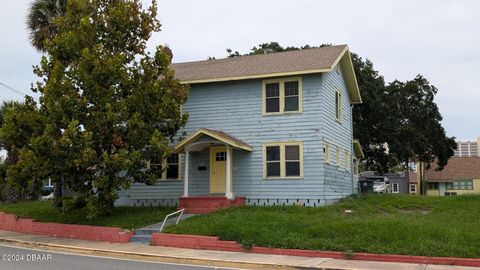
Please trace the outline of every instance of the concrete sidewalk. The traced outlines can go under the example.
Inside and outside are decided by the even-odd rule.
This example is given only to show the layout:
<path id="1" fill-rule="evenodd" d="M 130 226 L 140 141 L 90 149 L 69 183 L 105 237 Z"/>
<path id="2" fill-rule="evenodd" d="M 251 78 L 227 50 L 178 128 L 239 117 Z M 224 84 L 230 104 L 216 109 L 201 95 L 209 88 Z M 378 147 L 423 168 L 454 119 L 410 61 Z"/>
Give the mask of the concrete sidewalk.
<path id="1" fill-rule="evenodd" d="M 378 262 L 347 260 L 276 255 L 257 254 L 240 252 L 233 252 L 198 250 L 162 247 L 151 246 L 129 243 L 124 244 L 42 236 L 4 231 L 0 231 L 0 243 L 28 247 L 32 247 L 44 250 L 61 251 L 74 253 L 136 259 L 148 261 L 156 261 L 172 263 L 251 269 L 335 269 L 342 270 L 347 269 L 351 270 L 355 269 L 362 270 L 370 269 L 375 270 L 393 269 L 412 270 L 448 270 L 452 269 L 465 270 L 480 269 L 475 267 L 469 267 L 434 265 Z"/>

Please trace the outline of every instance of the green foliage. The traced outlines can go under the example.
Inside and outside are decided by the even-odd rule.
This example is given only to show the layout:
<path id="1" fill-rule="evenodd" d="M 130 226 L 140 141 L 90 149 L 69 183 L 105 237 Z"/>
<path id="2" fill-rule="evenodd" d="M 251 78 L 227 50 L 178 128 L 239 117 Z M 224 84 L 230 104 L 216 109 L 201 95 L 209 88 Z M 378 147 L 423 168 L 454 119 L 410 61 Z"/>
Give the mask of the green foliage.
<path id="1" fill-rule="evenodd" d="M 143 9 L 140 0 L 70 0 L 64 13 L 58 13 L 51 23 L 55 33 L 46 36 L 42 43 L 46 54 L 34 69 L 35 74 L 41 79 L 31 90 L 40 94 L 39 105 L 31 112 L 41 124 L 41 129 L 30 133 L 23 147 L 18 147 L 18 160 L 9 176 L 14 184 L 23 183 L 25 177 L 30 176 L 35 181 L 50 178 L 55 187 L 56 207 L 62 207 L 63 203 L 61 195 L 62 189 L 81 198 L 85 202 L 89 218 L 112 213 L 114 201 L 118 198 L 118 189 L 129 187 L 132 182 L 153 184 L 158 176 L 147 168 L 146 164 L 154 156 L 166 157 L 171 150 L 169 146 L 177 132 L 186 123 L 188 115 L 182 114 L 180 108 L 188 97 L 188 87 L 181 85 L 169 68 L 172 57 L 170 49 L 159 45 L 153 54 L 146 51 L 146 43 L 152 33 L 160 30 L 160 22 L 156 19 L 157 9 L 155 0 L 148 9 Z M 8 132 L 4 132 L 8 138 L 18 135 L 26 120 L 11 121 L 7 120 Z M 76 204 L 66 199 L 64 209 L 73 209 Z"/>
<path id="2" fill-rule="evenodd" d="M 362 104 L 354 106 L 353 113 L 354 137 L 359 139 L 365 155 L 364 170 L 373 170 L 383 174 L 395 168 L 399 163 L 405 163 L 406 167 L 409 161 L 421 161 L 429 164 L 435 160 L 437 161 L 437 169 L 441 170 L 446 165 L 456 146 L 454 138 L 447 137 L 444 129 L 441 125 L 442 118 L 434 99 L 437 89 L 426 80 L 423 76 L 419 75 L 412 80 L 405 82 L 396 81 L 386 84 L 384 79 L 374 67 L 372 62 L 367 59 L 363 59 L 355 53 L 351 53 L 352 61 L 363 100 Z M 282 47 L 278 42 L 262 43 L 252 48 L 246 55 L 264 54 L 268 53 L 315 48 L 315 46 L 306 45 L 301 47 Z M 243 56 L 238 51 L 227 49 L 228 57 L 236 57 Z M 317 47 L 331 46 L 331 44 L 323 44 Z"/>
<path id="3" fill-rule="evenodd" d="M 31 218 L 43 222 L 49 222 L 69 224 L 77 224 L 103 226 L 118 227 L 126 229 L 141 228 L 155 223 L 162 219 L 168 214 L 174 211 L 174 208 L 168 207 L 116 207 L 112 209 L 112 213 L 108 216 L 99 216 L 93 219 L 87 219 L 88 214 L 87 209 L 77 209 L 66 212 L 63 212 L 53 207 L 51 201 L 23 201 L 16 203 L 0 203 L 0 211 L 15 214 L 24 218 Z"/>
<path id="4" fill-rule="evenodd" d="M 42 127 L 42 119 L 37 110 L 35 101 L 31 97 L 27 97 L 24 103 L 19 103 L 13 102 L 4 104 L 3 108 L 3 124 L 0 128 L 0 147 L 7 150 L 8 154 L 5 161 L 6 181 L 3 186 L 3 193 L 7 200 L 11 201 L 15 201 L 19 199 L 36 198 L 41 193 L 42 180 L 36 172 L 36 158 L 30 147 L 30 139 L 35 135 L 39 133 Z"/>
<path id="5" fill-rule="evenodd" d="M 479 208 L 480 196 L 432 197 L 397 195 L 367 195 L 357 198 L 349 198 L 333 205 L 318 208 L 291 206 L 229 208 L 215 213 L 190 218 L 175 226 L 166 228 L 165 232 L 173 233 L 217 236 L 224 240 L 231 240 L 239 242 L 248 247 L 255 246 L 282 248 L 341 251 L 350 254 L 354 252 L 367 252 L 391 254 L 462 257 L 480 258 Z M 353 213 L 345 213 L 348 208 Z"/>
<path id="6" fill-rule="evenodd" d="M 29 36 L 32 44 L 36 49 L 42 52 L 45 52 L 45 41 L 49 38 L 55 35 L 58 31 L 57 27 L 53 22 L 56 18 L 65 14 L 67 5 L 67 0 L 35 0 L 30 3 L 28 12 L 27 21 L 27 28 L 29 32 Z"/>

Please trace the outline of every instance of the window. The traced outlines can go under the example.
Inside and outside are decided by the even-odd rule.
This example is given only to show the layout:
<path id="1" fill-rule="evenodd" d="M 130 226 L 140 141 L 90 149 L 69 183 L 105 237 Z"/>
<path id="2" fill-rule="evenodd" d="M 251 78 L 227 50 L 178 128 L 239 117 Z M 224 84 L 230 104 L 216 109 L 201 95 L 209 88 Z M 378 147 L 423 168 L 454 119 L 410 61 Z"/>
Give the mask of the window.
<path id="1" fill-rule="evenodd" d="M 215 161 L 226 161 L 226 152 L 216 152 L 215 159 Z"/>
<path id="2" fill-rule="evenodd" d="M 345 151 L 344 155 L 345 169 L 348 171 L 350 171 L 350 155 L 348 151 Z"/>
<path id="3" fill-rule="evenodd" d="M 416 184 L 411 184 L 410 183 L 409 188 L 410 193 L 416 193 Z"/>
<path id="4" fill-rule="evenodd" d="M 269 80 L 263 81 L 263 114 L 266 115 L 273 114 L 294 113 L 298 113 L 302 111 L 302 84 L 301 78 L 297 77 L 292 78 Z"/>
<path id="5" fill-rule="evenodd" d="M 438 190 L 439 188 L 439 184 L 436 182 L 428 182 L 428 189 L 431 190 Z"/>
<path id="6" fill-rule="evenodd" d="M 335 94 L 335 111 L 336 121 L 337 119 L 340 123 L 341 122 L 343 121 L 342 106 L 342 94 L 338 91 L 336 91 Z"/>
<path id="7" fill-rule="evenodd" d="M 150 162 L 150 166 L 149 166 L 152 171 L 160 176 L 160 180 L 176 180 L 180 178 L 180 159 L 179 154 L 173 154 L 173 153 L 168 156 L 166 160 L 162 160 L 161 157 L 155 156 Z"/>
<path id="8" fill-rule="evenodd" d="M 295 112 L 299 110 L 299 82 L 297 81 L 288 81 L 284 83 L 285 91 L 285 104 L 284 111 L 289 112 Z"/>
<path id="9" fill-rule="evenodd" d="M 336 162 L 337 166 L 340 166 L 340 149 L 337 145 L 336 147 Z"/>
<path id="10" fill-rule="evenodd" d="M 399 184 L 397 183 L 393 183 L 392 186 L 392 193 L 399 193 Z"/>
<path id="11" fill-rule="evenodd" d="M 266 176 L 269 177 L 279 177 L 281 176 L 280 155 L 280 146 L 270 146 L 266 147 Z"/>
<path id="12" fill-rule="evenodd" d="M 331 162 L 330 153 L 330 145 L 329 143 L 325 143 L 325 157 L 326 163 L 330 163 Z"/>
<path id="13" fill-rule="evenodd" d="M 264 87 L 266 87 L 265 92 L 265 99 L 266 97 L 265 103 L 266 113 L 280 112 L 280 92 L 279 83 L 269 83 Z"/>
<path id="14" fill-rule="evenodd" d="M 296 177 L 300 176 L 300 149 L 299 145 L 286 145 L 285 148 L 285 176 L 287 177 L 296 176 Z"/>
<path id="15" fill-rule="evenodd" d="M 445 183 L 447 184 L 446 185 L 447 190 L 473 190 L 473 181 L 471 180 L 455 180 L 457 181 Z"/>
<path id="16" fill-rule="evenodd" d="M 263 145 L 264 157 L 264 178 L 303 178 L 303 143 L 299 142 L 286 142 L 284 143 L 269 143 Z"/>

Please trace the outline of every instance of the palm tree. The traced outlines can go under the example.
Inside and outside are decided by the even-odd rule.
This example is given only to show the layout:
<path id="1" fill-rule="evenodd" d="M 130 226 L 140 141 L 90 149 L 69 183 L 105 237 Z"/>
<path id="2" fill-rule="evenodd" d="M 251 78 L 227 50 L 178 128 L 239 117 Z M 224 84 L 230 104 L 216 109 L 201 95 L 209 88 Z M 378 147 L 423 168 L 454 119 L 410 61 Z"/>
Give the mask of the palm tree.
<path id="1" fill-rule="evenodd" d="M 27 17 L 27 28 L 32 45 L 40 52 L 45 52 L 45 41 L 56 34 L 56 28 L 53 23 L 54 19 L 65 14 L 67 5 L 67 0 L 33 0 L 30 5 Z"/>

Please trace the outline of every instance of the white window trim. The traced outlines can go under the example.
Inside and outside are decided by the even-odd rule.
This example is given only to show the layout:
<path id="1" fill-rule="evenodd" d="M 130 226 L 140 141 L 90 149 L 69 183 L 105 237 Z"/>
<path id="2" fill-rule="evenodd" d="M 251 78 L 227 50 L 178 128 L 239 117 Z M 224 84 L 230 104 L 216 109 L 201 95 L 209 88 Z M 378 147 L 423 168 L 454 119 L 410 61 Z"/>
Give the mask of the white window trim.
<path id="1" fill-rule="evenodd" d="M 302 102 L 303 104 L 302 91 L 302 77 L 289 77 L 285 78 L 266 80 L 262 80 L 262 115 L 272 115 L 293 114 L 297 114 L 302 113 L 303 109 Z M 298 111 L 284 111 L 285 107 L 285 88 L 284 83 L 291 81 L 298 81 Z M 279 83 L 279 112 L 266 112 L 266 85 L 271 83 Z"/>
<path id="2" fill-rule="evenodd" d="M 399 193 L 399 183 L 392 183 L 392 193 Z M 395 192 L 395 188 L 396 186 L 396 190 Z"/>
<path id="3" fill-rule="evenodd" d="M 417 188 L 416 184 L 409 184 L 409 193 L 414 194 L 418 193 L 417 192 Z M 414 191 L 412 191 L 412 187 L 414 187 Z"/>
<path id="4" fill-rule="evenodd" d="M 290 141 L 286 142 L 271 142 L 262 144 L 263 152 L 263 180 L 278 179 L 303 179 L 304 175 L 304 169 L 303 146 L 303 142 L 299 141 Z M 300 170 L 300 176 L 286 176 L 286 172 L 285 163 L 286 162 L 285 155 L 285 146 L 299 146 Z M 270 176 L 272 177 L 267 176 L 266 148 L 272 146 L 280 146 L 280 177 L 274 176 Z"/>

